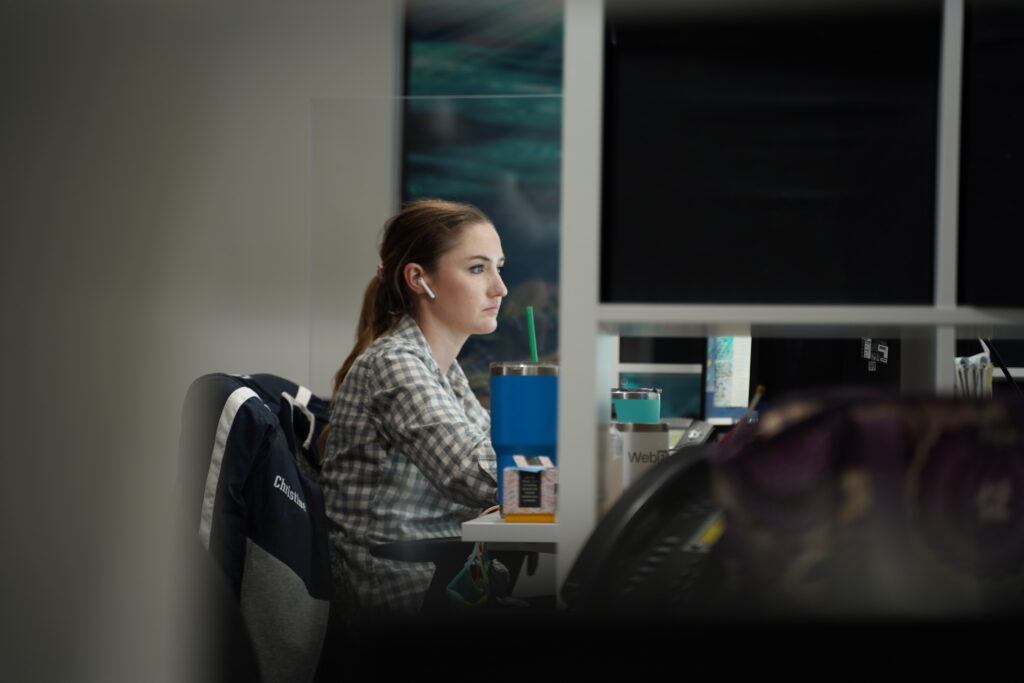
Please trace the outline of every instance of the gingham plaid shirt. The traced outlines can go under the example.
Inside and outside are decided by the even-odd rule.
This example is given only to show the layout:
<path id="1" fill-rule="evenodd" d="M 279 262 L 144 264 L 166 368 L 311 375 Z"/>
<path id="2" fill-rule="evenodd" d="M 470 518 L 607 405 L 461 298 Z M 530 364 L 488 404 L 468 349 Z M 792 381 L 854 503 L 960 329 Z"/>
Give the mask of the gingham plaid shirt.
<path id="1" fill-rule="evenodd" d="M 333 402 L 330 433 L 321 477 L 329 521 L 333 571 L 336 583 L 353 610 L 376 615 L 412 615 L 419 611 L 433 574 L 433 564 L 392 561 L 371 556 L 367 547 L 380 543 L 460 535 L 460 524 L 496 502 L 495 454 L 489 438 L 490 419 L 473 394 L 461 367 L 454 361 L 447 374 L 441 372 L 415 320 L 405 315 L 389 333 L 377 339 L 353 364 Z"/>

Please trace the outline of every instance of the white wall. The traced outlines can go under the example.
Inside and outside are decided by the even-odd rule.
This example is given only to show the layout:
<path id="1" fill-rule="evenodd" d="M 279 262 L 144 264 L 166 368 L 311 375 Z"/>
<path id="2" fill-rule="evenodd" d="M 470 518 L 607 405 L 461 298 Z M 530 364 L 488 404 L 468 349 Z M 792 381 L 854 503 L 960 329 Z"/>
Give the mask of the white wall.
<path id="1" fill-rule="evenodd" d="M 174 680 L 169 616 L 175 607 L 169 525 L 181 404 L 189 382 L 207 371 L 274 372 L 324 392 L 350 345 L 363 287 L 375 269 L 374 247 L 381 224 L 394 207 L 396 49 L 398 6 L 385 0 L 206 3 L 186 2 L 6 3 L 0 11 L 0 62 L 4 73 L 0 113 L 3 246 L 0 258 L 5 333 L 2 358 L 9 388 L 2 407 L 10 435 L 0 499 L 18 515 L 3 514 L 3 586 L 14 589 L 15 602 L 2 616 L 4 675 L 12 680 Z"/>

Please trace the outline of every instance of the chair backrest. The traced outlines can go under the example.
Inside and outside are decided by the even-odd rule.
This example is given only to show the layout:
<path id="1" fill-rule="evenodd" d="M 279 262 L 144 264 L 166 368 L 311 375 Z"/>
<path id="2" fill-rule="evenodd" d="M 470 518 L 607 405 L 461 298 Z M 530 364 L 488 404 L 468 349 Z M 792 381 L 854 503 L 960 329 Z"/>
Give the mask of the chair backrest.
<path id="1" fill-rule="evenodd" d="M 704 580 L 705 568 L 715 544 L 719 513 L 712 499 L 708 458 L 710 446 L 700 445 L 681 449 L 653 467 L 629 487 L 602 518 L 584 546 L 562 588 L 562 596 L 572 614 L 590 623 L 609 622 L 620 624 L 631 619 L 646 622 L 692 618 L 703 613 L 702 605 L 709 596 Z"/>
<path id="2" fill-rule="evenodd" d="M 311 680 L 315 674 L 328 622 L 331 593 L 326 517 L 322 492 L 314 478 L 316 458 L 307 456 L 326 417 L 326 402 L 295 384 L 271 375 L 238 376 L 217 373 L 205 375 L 193 382 L 185 399 L 181 448 L 181 483 L 187 521 L 235 591 L 245 629 L 251 642 L 263 680 Z"/>

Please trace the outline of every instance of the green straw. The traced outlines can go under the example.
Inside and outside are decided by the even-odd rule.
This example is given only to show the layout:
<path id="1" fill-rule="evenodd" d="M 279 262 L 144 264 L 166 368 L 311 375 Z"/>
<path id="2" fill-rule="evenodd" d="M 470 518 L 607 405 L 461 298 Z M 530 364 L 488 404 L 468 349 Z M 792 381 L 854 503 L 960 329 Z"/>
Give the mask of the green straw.
<path id="1" fill-rule="evenodd" d="M 527 305 L 526 310 L 527 324 L 529 337 L 530 353 L 532 363 L 537 363 L 538 361 L 535 329 L 533 307 Z"/>

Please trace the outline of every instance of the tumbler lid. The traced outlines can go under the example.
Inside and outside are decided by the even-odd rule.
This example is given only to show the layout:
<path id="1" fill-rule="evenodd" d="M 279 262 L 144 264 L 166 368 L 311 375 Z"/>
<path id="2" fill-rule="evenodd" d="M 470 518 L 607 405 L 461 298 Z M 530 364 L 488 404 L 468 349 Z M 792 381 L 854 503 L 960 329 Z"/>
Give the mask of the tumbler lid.
<path id="1" fill-rule="evenodd" d="M 508 361 L 504 362 L 494 362 L 490 364 L 490 376 L 558 376 L 559 372 L 559 366 L 555 363 L 533 363 L 522 361 Z"/>
<path id="2" fill-rule="evenodd" d="M 660 400 L 661 396 L 661 388 L 612 388 L 612 400 Z"/>

